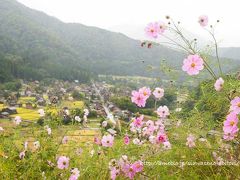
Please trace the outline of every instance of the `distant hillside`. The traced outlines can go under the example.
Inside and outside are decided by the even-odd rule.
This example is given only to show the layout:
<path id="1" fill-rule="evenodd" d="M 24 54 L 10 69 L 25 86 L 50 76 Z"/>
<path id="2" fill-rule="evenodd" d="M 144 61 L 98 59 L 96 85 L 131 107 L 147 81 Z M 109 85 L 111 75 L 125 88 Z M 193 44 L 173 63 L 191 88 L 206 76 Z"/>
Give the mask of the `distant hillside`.
<path id="1" fill-rule="evenodd" d="M 227 47 L 225 48 L 220 48 L 220 56 L 222 57 L 234 59 L 239 60 L 239 65 L 240 63 L 240 47 Z"/>
<path id="2" fill-rule="evenodd" d="M 64 23 L 55 18 L 38 11 L 28 8 L 14 0 L 1 0 L 0 7 L 0 59 L 1 63 L 0 70 L 0 82 L 8 81 L 13 78 L 40 79 L 50 77 L 67 80 L 79 79 L 82 82 L 90 81 L 88 80 L 98 74 L 133 75 L 139 75 L 148 76 L 157 75 L 163 77 L 163 73 L 159 72 L 158 68 L 156 72 L 147 70 L 148 66 L 160 67 L 160 59 L 166 59 L 169 64 L 174 67 L 179 68 L 185 55 L 175 50 L 163 46 L 159 46 L 149 49 L 140 47 L 140 41 L 131 39 L 122 34 L 108 31 L 94 27 L 90 27 L 80 24 Z M 231 69 L 229 63 L 226 71 Z M 183 79 L 184 75 L 178 77 Z"/>

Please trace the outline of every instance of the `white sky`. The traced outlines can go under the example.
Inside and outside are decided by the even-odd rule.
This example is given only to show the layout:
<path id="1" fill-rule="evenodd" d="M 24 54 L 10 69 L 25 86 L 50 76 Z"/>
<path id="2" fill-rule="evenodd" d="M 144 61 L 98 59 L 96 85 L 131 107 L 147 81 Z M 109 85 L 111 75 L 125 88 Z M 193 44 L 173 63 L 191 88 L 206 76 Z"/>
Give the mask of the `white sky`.
<path id="1" fill-rule="evenodd" d="M 217 34 L 221 39 L 221 46 L 240 46 L 240 0 L 17 0 L 20 2 L 34 9 L 40 10 L 65 22 L 75 22 L 111 30 L 119 31 L 128 35 L 127 28 L 123 31 L 122 28 L 116 28 L 123 26 L 128 26 L 130 32 L 134 26 L 138 27 L 153 21 L 164 20 L 165 15 L 169 15 L 175 19 L 180 20 L 186 29 L 205 38 L 207 37 L 205 32 L 199 26 L 197 22 L 199 15 L 208 15 L 211 22 L 215 23 L 218 18 L 221 22 L 218 28 Z M 143 29 L 139 29 L 139 31 L 143 31 Z"/>

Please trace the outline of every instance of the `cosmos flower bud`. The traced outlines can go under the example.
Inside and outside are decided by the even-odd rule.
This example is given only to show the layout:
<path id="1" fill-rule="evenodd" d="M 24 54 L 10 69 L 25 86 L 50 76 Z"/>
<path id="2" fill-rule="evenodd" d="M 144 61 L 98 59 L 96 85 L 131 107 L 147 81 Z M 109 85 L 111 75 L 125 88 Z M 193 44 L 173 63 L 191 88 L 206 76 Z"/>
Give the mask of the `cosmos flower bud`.
<path id="1" fill-rule="evenodd" d="M 146 47 L 151 48 L 152 47 L 152 43 L 148 43 L 148 46 Z"/>
<path id="2" fill-rule="evenodd" d="M 170 15 L 169 17 L 167 14 L 166 19 L 170 19 Z"/>
<path id="3" fill-rule="evenodd" d="M 144 47 L 146 43 L 147 42 L 142 42 L 141 45 L 141 47 Z"/>

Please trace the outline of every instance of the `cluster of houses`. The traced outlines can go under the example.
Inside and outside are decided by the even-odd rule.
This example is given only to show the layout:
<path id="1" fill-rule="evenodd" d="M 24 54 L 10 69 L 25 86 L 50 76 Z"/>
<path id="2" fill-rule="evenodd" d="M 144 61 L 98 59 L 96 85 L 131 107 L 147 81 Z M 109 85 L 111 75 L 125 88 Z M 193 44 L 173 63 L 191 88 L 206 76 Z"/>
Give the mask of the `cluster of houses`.
<path id="1" fill-rule="evenodd" d="M 110 111 L 112 115 L 118 119 L 127 120 L 129 120 L 133 115 L 130 111 L 126 110 L 123 110 L 118 107 L 113 103 L 110 100 L 112 96 L 116 96 L 116 89 L 114 86 L 110 85 L 103 81 L 104 82 L 96 82 L 95 85 L 99 92 L 99 94 L 98 95 L 95 91 L 95 95 L 101 96 L 100 98 L 96 98 L 93 102 L 94 108 L 96 108 L 97 106 L 98 111 L 102 112 L 102 114 L 107 115 L 103 106 L 103 104 L 104 102 L 105 107 Z M 119 89 L 117 89 L 118 93 L 117 91 L 118 95 L 130 96 L 129 95 L 127 90 L 122 91 Z M 103 102 L 101 102 L 102 100 Z"/>
<path id="2" fill-rule="evenodd" d="M 114 116 L 125 119 L 133 115 L 126 110 L 122 110 L 110 101 L 111 97 L 115 95 L 116 88 L 104 82 L 96 82 L 94 88 L 93 84 L 80 84 L 77 82 L 60 81 L 56 81 L 49 85 L 45 85 L 39 81 L 29 82 L 22 82 L 22 88 L 17 92 L 11 92 L 8 97 L 0 97 L 0 104 L 4 104 L 6 108 L 0 109 L 0 118 L 5 118 L 9 117 L 9 115 L 17 113 L 17 107 L 23 107 L 29 109 L 41 108 L 47 105 L 57 105 L 61 103 L 61 101 L 65 100 L 69 101 L 74 100 L 71 94 L 75 91 L 84 94 L 83 100 L 86 100 L 90 112 L 95 111 L 98 116 L 107 116 L 106 109 L 106 106 L 109 110 Z M 127 93 L 126 90 L 124 91 L 117 89 L 118 93 Z M 98 90 L 96 93 L 96 86 Z"/>

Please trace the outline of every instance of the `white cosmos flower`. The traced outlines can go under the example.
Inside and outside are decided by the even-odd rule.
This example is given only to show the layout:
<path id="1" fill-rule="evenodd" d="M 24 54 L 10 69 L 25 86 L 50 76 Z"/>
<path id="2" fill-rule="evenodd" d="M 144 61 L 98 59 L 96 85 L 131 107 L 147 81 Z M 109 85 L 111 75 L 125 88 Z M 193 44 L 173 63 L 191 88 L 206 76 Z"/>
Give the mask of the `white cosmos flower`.
<path id="1" fill-rule="evenodd" d="M 14 119 L 14 123 L 17 125 L 19 125 L 22 121 L 21 117 L 20 116 L 16 116 Z"/>
<path id="2" fill-rule="evenodd" d="M 81 118 L 79 116 L 75 116 L 75 121 L 80 122 L 81 122 Z"/>
<path id="3" fill-rule="evenodd" d="M 102 123 L 102 127 L 106 127 L 108 123 L 106 122 L 108 121 L 103 121 Z"/>
<path id="4" fill-rule="evenodd" d="M 35 149 L 39 149 L 40 147 L 40 142 L 39 141 L 35 141 L 33 144 L 35 148 Z"/>

